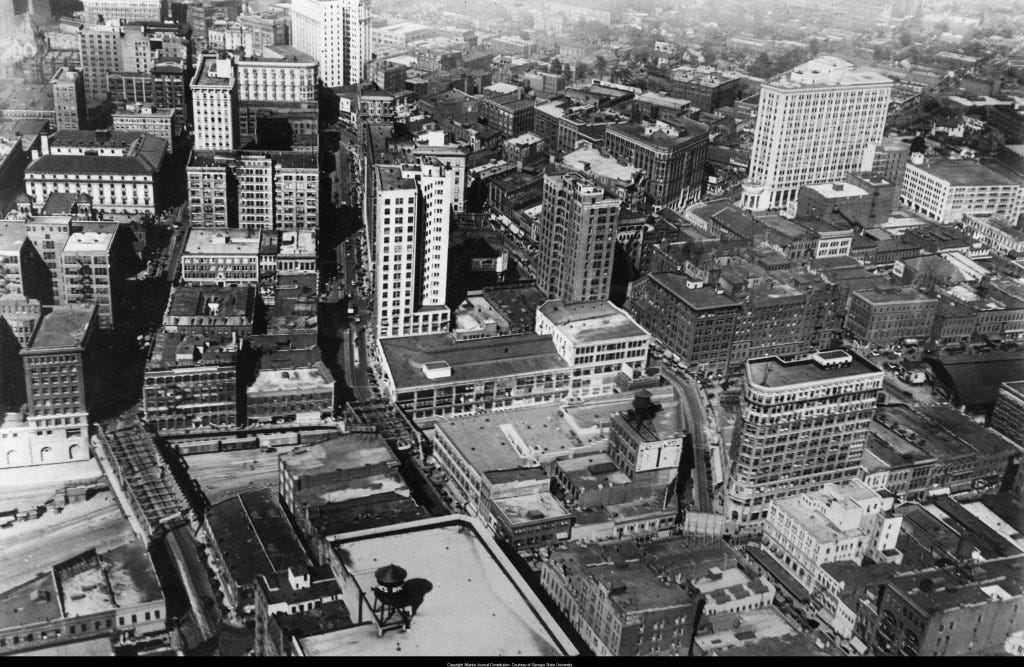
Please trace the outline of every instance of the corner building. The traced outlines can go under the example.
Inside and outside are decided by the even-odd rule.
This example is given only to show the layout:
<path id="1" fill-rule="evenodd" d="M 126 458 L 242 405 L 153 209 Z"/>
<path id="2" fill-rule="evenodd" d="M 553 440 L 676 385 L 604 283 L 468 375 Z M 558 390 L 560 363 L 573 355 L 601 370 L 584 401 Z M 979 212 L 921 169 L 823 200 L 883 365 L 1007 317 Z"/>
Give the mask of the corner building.
<path id="1" fill-rule="evenodd" d="M 759 535 L 768 516 L 769 502 L 820 488 L 825 484 L 855 478 L 883 380 L 883 372 L 858 355 L 841 349 L 792 358 L 770 357 L 747 361 L 741 413 L 734 432 L 735 455 L 726 493 L 727 529 L 735 535 Z"/>

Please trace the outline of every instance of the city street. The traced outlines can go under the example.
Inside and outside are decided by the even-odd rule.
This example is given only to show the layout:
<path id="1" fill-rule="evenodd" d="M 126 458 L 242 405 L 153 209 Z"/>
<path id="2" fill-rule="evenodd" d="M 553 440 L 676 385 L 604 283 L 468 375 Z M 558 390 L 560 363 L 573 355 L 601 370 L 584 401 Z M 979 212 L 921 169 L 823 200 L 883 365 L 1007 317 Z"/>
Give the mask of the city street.
<path id="1" fill-rule="evenodd" d="M 680 414 L 685 417 L 685 428 L 693 437 L 695 465 L 693 472 L 693 490 L 694 510 L 701 512 L 713 512 L 711 485 L 707 462 L 708 446 L 706 429 L 707 427 L 704 403 L 706 399 L 701 394 L 700 389 L 696 387 L 687 379 L 683 378 L 666 368 L 662 368 L 662 374 L 675 388 L 680 398 Z"/>

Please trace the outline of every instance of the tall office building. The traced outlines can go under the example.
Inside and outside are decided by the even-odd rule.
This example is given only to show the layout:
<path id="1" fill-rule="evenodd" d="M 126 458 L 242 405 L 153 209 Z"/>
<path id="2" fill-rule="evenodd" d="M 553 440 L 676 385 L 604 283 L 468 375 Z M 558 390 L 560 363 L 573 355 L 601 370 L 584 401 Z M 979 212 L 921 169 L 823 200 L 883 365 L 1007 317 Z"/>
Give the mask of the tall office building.
<path id="1" fill-rule="evenodd" d="M 294 0 L 291 5 L 291 30 L 292 46 L 318 60 L 320 65 L 320 75 L 326 87 L 358 84 L 362 79 L 365 64 L 371 59 L 370 0 Z"/>
<path id="2" fill-rule="evenodd" d="M 202 55 L 200 59 L 190 86 L 192 93 L 192 115 L 194 131 L 194 150 L 199 151 L 222 151 L 235 149 L 238 138 L 238 102 L 234 63 L 229 57 L 220 58 L 210 55 Z"/>
<path id="3" fill-rule="evenodd" d="M 80 35 L 80 61 L 84 77 L 86 99 L 92 103 L 104 102 L 108 91 L 107 84 L 107 74 L 119 72 L 122 66 L 120 43 L 122 32 L 119 22 L 115 21 L 108 24 L 83 25 Z"/>
<path id="4" fill-rule="evenodd" d="M 852 64 L 832 56 L 822 56 L 799 66 L 762 85 L 748 177 L 743 186 L 742 203 L 744 208 L 755 210 L 782 209 L 794 198 L 802 185 L 841 181 L 852 171 L 871 171 L 875 148 L 881 141 L 893 82 L 880 74 L 855 68 Z"/>
<path id="5" fill-rule="evenodd" d="M 726 517 L 729 530 L 735 535 L 757 534 L 763 529 L 771 500 L 789 497 L 820 488 L 825 484 L 855 478 L 883 380 L 883 373 L 857 354 L 841 350 L 833 350 L 795 358 L 767 357 L 748 361 L 740 418 L 735 429 L 733 446 L 737 449 L 726 493 Z"/>
<path id="6" fill-rule="evenodd" d="M 616 226 L 622 201 L 606 196 L 605 190 L 578 173 L 545 174 L 544 181 L 541 220 L 538 231 L 539 259 L 538 282 L 540 287 L 550 295 L 567 303 L 609 299 L 616 233 Z"/>
<path id="7" fill-rule="evenodd" d="M 376 244 L 375 271 L 376 299 L 375 310 L 379 338 L 397 337 L 446 332 L 451 314 L 445 303 L 450 220 L 455 194 L 455 170 L 438 162 L 425 160 L 416 165 L 376 165 L 375 170 L 375 205 Z"/>
<path id="8" fill-rule="evenodd" d="M 59 68 L 50 81 L 52 88 L 57 130 L 81 130 L 87 119 L 87 111 L 83 76 L 81 72 L 65 68 Z"/>
<path id="9" fill-rule="evenodd" d="M 644 187 L 656 204 L 667 206 L 689 205 L 701 199 L 706 176 L 705 164 L 709 140 L 708 127 L 688 119 L 681 119 L 676 127 L 661 123 L 649 125 L 625 124 L 608 126 L 603 147 L 613 156 L 645 170 L 648 176 Z"/>

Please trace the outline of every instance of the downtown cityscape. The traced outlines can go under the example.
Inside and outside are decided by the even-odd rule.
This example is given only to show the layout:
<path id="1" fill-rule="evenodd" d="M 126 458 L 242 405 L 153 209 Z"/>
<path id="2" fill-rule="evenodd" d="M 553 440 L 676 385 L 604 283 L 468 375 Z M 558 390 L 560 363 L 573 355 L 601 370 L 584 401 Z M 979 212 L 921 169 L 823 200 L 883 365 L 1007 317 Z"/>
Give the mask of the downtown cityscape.
<path id="1" fill-rule="evenodd" d="M 615 656 L 1024 656 L 1024 0 L 0 0 L 0 656 L 223 656 L 475 658 L 474 664 L 558 665 Z"/>

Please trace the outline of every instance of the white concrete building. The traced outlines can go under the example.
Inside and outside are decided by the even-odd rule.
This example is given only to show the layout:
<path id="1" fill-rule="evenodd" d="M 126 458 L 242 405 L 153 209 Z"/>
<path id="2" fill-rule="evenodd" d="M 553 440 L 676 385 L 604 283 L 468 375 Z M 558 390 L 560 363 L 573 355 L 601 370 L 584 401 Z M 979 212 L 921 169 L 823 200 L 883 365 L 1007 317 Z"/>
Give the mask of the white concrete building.
<path id="1" fill-rule="evenodd" d="M 762 85 L 760 95 L 749 174 L 743 188 L 742 202 L 743 208 L 755 210 L 782 209 L 796 197 L 800 186 L 815 183 L 844 181 L 848 172 L 869 170 L 873 162 L 875 146 L 881 141 L 893 82 L 880 74 L 855 68 L 851 63 L 829 56 L 822 56 L 797 67 Z"/>
<path id="2" fill-rule="evenodd" d="M 627 374 L 631 377 L 634 371 L 643 371 L 646 367 L 651 335 L 624 311 L 608 301 L 596 301 L 568 304 L 554 298 L 537 308 L 535 330 L 538 335 L 551 335 L 556 349 L 565 362 L 578 371 L 573 383 L 571 396 L 583 396 L 613 393 L 616 374 L 628 366 Z"/>
<path id="3" fill-rule="evenodd" d="M 764 530 L 766 549 L 810 594 L 823 584 L 824 575 L 820 567 L 825 563 L 851 561 L 861 564 L 866 556 L 875 562 L 900 562 L 902 555 L 896 548 L 903 517 L 891 514 L 893 496 L 882 497 L 857 478 L 839 483 L 828 483 L 820 490 L 807 492 L 795 497 L 776 499 L 770 504 Z"/>
<path id="4" fill-rule="evenodd" d="M 448 244 L 451 215 L 455 196 L 455 171 L 434 160 L 424 160 L 418 165 L 379 165 L 375 167 L 375 222 L 376 254 L 374 264 L 377 284 L 375 309 L 379 338 L 447 332 L 450 312 L 444 301 L 447 282 Z"/>
<path id="5" fill-rule="evenodd" d="M 195 151 L 222 151 L 235 149 L 238 139 L 238 100 L 234 62 L 229 58 L 219 58 L 213 55 L 201 55 L 195 73 L 190 85 L 192 96 L 194 147 Z"/>
<path id="6" fill-rule="evenodd" d="M 326 87 L 358 84 L 363 78 L 365 65 L 371 58 L 370 0 L 294 0 L 290 6 L 292 46 L 316 59 L 320 65 L 320 75 Z"/>
<path id="7" fill-rule="evenodd" d="M 941 224 L 952 224 L 960 222 L 967 214 L 993 214 L 1006 217 L 1012 224 L 1024 211 L 1024 180 L 1001 165 L 993 163 L 981 163 L 968 160 L 929 160 L 916 164 L 907 164 L 900 194 L 900 205 L 918 215 Z"/>

